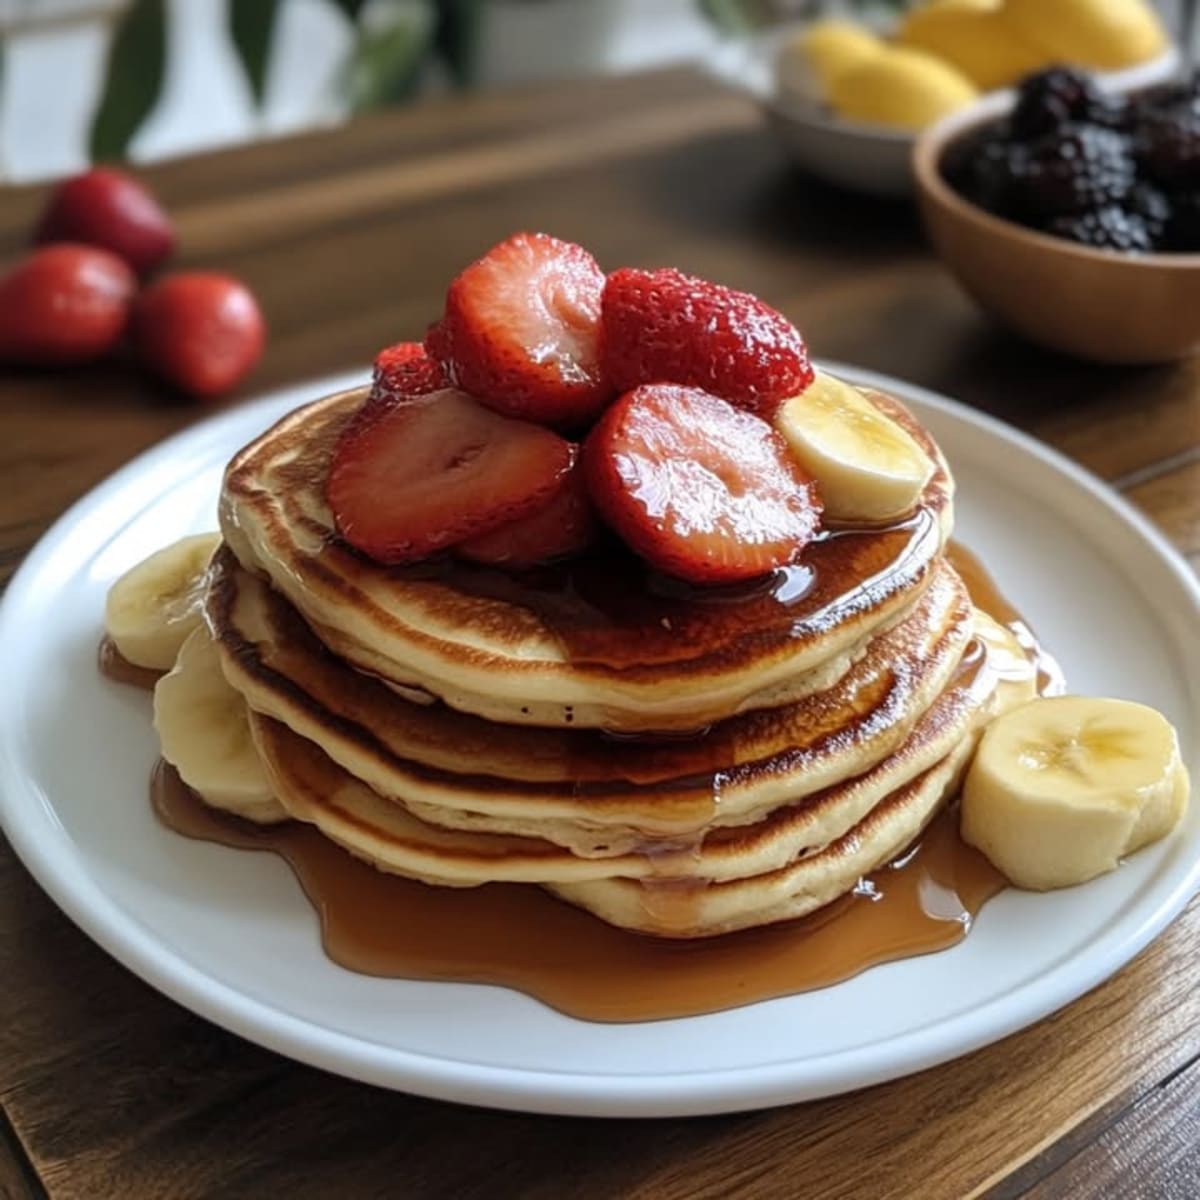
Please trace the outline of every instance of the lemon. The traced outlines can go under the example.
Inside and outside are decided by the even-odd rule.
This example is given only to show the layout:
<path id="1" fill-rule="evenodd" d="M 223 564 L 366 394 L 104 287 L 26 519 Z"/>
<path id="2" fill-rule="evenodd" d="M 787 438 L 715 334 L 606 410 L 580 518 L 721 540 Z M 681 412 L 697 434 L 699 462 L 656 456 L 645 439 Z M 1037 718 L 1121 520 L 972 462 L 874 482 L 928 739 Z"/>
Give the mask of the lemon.
<path id="1" fill-rule="evenodd" d="M 802 81 L 814 77 L 822 95 L 827 96 L 834 78 L 847 69 L 883 51 L 884 43 L 866 28 L 848 21 L 828 19 L 814 22 L 785 45 L 779 57 L 778 74 L 780 86 L 786 89 L 805 90 Z"/>
<path id="2" fill-rule="evenodd" d="M 1148 60 L 1163 52 L 1167 45 L 1167 38 L 1159 19 L 1143 0 L 1005 0 L 1000 15 L 1003 24 L 1013 33 L 1043 51 L 1047 58 L 1105 70 L 1119 69 Z"/>
<path id="3" fill-rule="evenodd" d="M 932 0 L 911 10 L 899 28 L 896 39 L 899 43 L 935 54 L 959 70 L 978 87 L 985 90 L 1007 85 L 1049 63 L 1046 54 L 1024 39 L 1002 16 L 1000 0 Z"/>
<path id="4" fill-rule="evenodd" d="M 921 128 L 977 98 L 977 89 L 960 71 L 925 51 L 890 46 L 841 72 L 833 80 L 828 97 L 831 107 L 840 115 L 850 119 L 914 130 Z"/>

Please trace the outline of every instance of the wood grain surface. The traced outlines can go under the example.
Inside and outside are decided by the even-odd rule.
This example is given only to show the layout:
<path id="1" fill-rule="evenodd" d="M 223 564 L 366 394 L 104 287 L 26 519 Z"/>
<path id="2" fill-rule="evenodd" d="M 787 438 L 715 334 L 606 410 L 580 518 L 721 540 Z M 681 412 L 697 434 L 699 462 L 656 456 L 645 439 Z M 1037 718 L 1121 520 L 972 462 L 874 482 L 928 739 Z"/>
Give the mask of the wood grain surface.
<path id="1" fill-rule="evenodd" d="M 120 968 L 64 919 L 0 842 L 0 1196 L 119 1197 L 345 1196 L 595 1198 L 839 1197 L 1200 1196 L 1200 900 L 1116 977 L 1044 1022 L 957 1062 L 860 1093 L 762 1113 L 659 1122 L 558 1119 L 474 1110 L 371 1089 L 290 1062 L 198 1020 Z M 927 250 L 910 207 L 832 192 L 786 167 L 749 104 L 696 73 L 681 71 L 442 103 L 365 119 L 345 130 L 168 163 L 146 172 L 180 222 L 184 264 L 234 270 L 258 291 L 271 325 L 270 352 L 242 395 L 365 363 L 380 344 L 423 333 L 455 268 L 513 228 L 544 228 L 589 245 L 603 264 L 672 264 L 755 291 L 796 319 L 818 355 L 889 372 L 954 396 L 1032 432 L 1117 485 L 1200 566 L 1200 363 L 1131 370 L 1081 365 L 1029 347 L 988 325 Z M 119 363 L 67 373 L 3 372 L 0 383 L 0 582 L 7 579 L 51 520 L 135 452 L 202 416 Z M 0 195 L 0 253 L 18 251 L 45 193 L 31 188 Z"/>

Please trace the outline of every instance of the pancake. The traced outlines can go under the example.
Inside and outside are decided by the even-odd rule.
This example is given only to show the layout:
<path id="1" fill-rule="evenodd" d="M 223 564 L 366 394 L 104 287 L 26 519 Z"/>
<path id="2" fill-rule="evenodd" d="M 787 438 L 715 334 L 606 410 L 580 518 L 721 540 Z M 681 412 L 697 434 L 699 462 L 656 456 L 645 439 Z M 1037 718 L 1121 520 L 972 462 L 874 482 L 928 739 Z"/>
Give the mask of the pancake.
<path id="1" fill-rule="evenodd" d="M 828 688 L 866 649 L 872 637 L 910 612 L 928 583 L 950 532 L 953 483 L 934 441 L 898 402 L 873 391 L 871 401 L 915 436 L 937 466 L 912 516 L 889 527 L 828 529 L 806 549 L 800 562 L 747 585 L 699 589 L 655 573 L 619 546 L 596 551 L 576 561 L 515 573 L 444 559 L 388 569 L 360 555 L 338 538 L 322 491 L 336 437 L 367 394 L 362 388 L 327 398 L 292 413 L 234 457 L 225 474 L 220 512 L 223 535 L 245 568 L 264 575 L 296 608 L 328 648 L 351 664 L 401 688 L 418 689 L 457 709 L 502 723 L 634 731 L 694 730 L 742 711 L 783 704 Z"/>
<path id="2" fill-rule="evenodd" d="M 693 845 L 596 859 L 580 857 L 545 839 L 447 829 L 420 820 L 402 805 L 383 798 L 336 764 L 318 746 L 259 713 L 251 717 L 253 734 L 274 789 L 290 816 L 316 825 L 328 838 L 380 869 L 441 886 L 473 886 L 498 880 L 535 883 L 623 928 L 678 937 L 697 937 L 804 915 L 851 889 L 860 877 L 887 862 L 916 837 L 954 786 L 983 723 L 998 711 L 1030 698 L 1035 687 L 1032 669 L 1020 681 L 1008 678 L 1002 661 L 992 668 L 985 651 L 972 671 L 938 698 L 898 749 L 863 775 L 778 809 L 756 824 L 711 830 Z M 947 752 L 941 736 L 947 724 L 957 729 Z M 1008 653 L 1020 653 L 1009 638 Z"/>
<path id="3" fill-rule="evenodd" d="M 960 578 L 944 561 L 935 565 L 931 581 L 906 619 L 873 639 L 866 652 L 832 688 L 780 707 L 743 713 L 715 725 L 701 736 L 667 739 L 614 738 L 594 730 L 538 730 L 489 722 L 440 704 L 416 705 L 332 655 L 279 593 L 241 567 L 226 548 L 213 561 L 206 609 L 226 677 L 254 711 L 283 722 L 381 795 L 403 801 L 421 819 L 457 829 L 548 837 L 579 855 L 612 855 L 653 838 L 679 837 L 710 826 L 746 824 L 779 806 L 861 774 L 897 748 L 962 667 L 977 619 Z M 943 721 L 937 758 L 964 732 L 968 705 L 954 721 Z"/>

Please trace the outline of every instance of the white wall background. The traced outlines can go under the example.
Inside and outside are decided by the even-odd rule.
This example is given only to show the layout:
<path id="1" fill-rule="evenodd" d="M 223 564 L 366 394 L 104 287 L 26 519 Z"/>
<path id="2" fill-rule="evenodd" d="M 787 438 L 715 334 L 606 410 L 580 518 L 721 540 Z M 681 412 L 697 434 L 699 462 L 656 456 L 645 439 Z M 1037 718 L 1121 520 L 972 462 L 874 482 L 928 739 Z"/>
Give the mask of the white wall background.
<path id="1" fill-rule="evenodd" d="M 333 122 L 346 116 L 337 85 L 337 72 L 351 46 L 348 23 L 324 0 L 290 0 L 283 7 L 271 61 L 263 111 L 257 112 L 226 34 L 226 0 L 170 0 L 170 40 L 164 96 L 133 142 L 132 158 L 143 161 Z M 119 0 L 0 0 L 0 32 L 7 30 L 0 88 L 0 178 L 12 182 L 35 180 L 75 171 L 85 165 L 87 133 L 104 66 L 109 24 L 102 19 L 72 24 L 80 11 L 119 7 Z M 492 85 L 601 72 L 615 72 L 700 57 L 714 46 L 717 36 L 698 14 L 694 0 L 543 0 L 535 5 L 495 0 L 483 35 L 482 84 Z M 1174 21 L 1182 0 L 1157 0 L 1169 21 Z"/>
<path id="2" fill-rule="evenodd" d="M 143 161 L 336 121 L 345 115 L 336 84 L 338 68 L 351 45 L 348 24 L 323 0 L 291 0 L 284 5 L 271 60 L 263 112 L 257 112 L 226 34 L 225 0 L 170 0 L 170 40 L 164 96 L 131 145 L 133 159 Z M 81 8 L 93 9 L 105 0 L 0 0 L 0 26 L 13 28 L 6 41 L 0 96 L 0 171 L 9 182 L 37 180 L 83 167 L 88 129 L 103 70 L 109 25 L 103 20 L 72 25 L 69 18 Z M 498 4 L 491 11 L 483 40 L 482 83 L 496 85 L 525 80 L 624 70 L 698 57 L 713 44 L 714 34 L 698 15 L 693 0 L 555 0 L 536 4 Z"/>

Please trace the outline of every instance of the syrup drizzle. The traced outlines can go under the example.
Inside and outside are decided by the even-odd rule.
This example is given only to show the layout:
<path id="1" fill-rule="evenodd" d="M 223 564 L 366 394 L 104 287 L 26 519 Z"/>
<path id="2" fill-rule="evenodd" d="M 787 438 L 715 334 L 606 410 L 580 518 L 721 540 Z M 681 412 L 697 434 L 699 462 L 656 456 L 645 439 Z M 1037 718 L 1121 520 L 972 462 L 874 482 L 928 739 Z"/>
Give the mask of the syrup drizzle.
<path id="1" fill-rule="evenodd" d="M 946 949 L 965 937 L 983 904 L 1007 885 L 1002 875 L 959 838 L 956 807 L 947 807 L 896 861 L 864 878 L 852 892 L 810 916 L 780 924 L 697 940 L 663 939 L 621 931 L 531 885 L 495 884 L 463 889 L 433 887 L 380 872 L 345 853 L 310 826 L 295 822 L 262 827 L 210 809 L 182 783 L 174 769 L 160 760 L 150 781 L 153 808 L 164 825 L 185 836 L 233 847 L 276 852 L 288 862 L 317 913 L 325 952 L 349 970 L 377 976 L 496 984 L 521 990 L 572 1016 L 599 1021 L 640 1021 L 700 1014 L 831 985 L 880 963 Z M 977 604 L 1020 636 L 1038 664 L 1041 691 L 1061 686 L 1061 673 L 974 556 L 956 543 L 947 552 Z M 122 682 L 151 687 L 158 674 L 133 667 L 106 638 L 99 655 L 102 673 Z M 688 883 L 659 879 L 647 889 L 646 904 L 669 908 L 688 904 Z"/>

